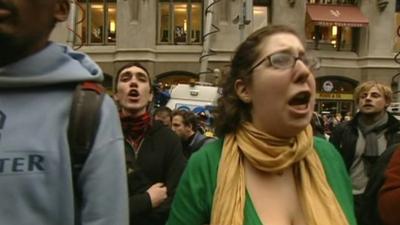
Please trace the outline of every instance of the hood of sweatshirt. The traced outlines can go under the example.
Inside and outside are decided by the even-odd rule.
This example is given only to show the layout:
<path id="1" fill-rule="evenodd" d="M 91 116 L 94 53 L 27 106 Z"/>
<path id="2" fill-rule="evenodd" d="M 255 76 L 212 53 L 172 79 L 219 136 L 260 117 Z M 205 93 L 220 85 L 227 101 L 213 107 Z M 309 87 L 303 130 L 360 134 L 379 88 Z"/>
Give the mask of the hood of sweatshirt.
<path id="1" fill-rule="evenodd" d="M 13 63 L 0 68 L 0 88 L 26 87 L 41 86 L 66 83 L 88 81 L 88 80 L 100 82 L 103 80 L 103 76 L 102 71 L 99 66 L 84 53 L 77 52 L 66 46 L 50 42 L 47 47 L 36 53 Z"/>

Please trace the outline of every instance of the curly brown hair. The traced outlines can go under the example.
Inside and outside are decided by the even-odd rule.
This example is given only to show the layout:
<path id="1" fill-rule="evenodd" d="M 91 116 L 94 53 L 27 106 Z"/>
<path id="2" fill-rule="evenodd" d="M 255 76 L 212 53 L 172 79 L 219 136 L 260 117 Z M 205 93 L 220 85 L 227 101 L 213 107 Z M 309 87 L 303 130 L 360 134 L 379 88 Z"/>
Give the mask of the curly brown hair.
<path id="1" fill-rule="evenodd" d="M 216 133 L 220 138 L 227 134 L 236 132 L 239 124 L 245 121 L 251 121 L 251 103 L 244 103 L 238 96 L 235 89 L 235 82 L 238 80 L 242 80 L 247 84 L 251 84 L 252 80 L 252 71 L 250 71 L 251 67 L 256 64 L 257 60 L 261 57 L 261 48 L 260 46 L 266 38 L 278 33 L 287 33 L 292 34 L 302 40 L 296 31 L 290 27 L 285 25 L 271 25 L 262 28 L 254 32 L 243 42 L 238 46 L 233 57 L 228 74 L 222 84 L 222 94 L 218 101 L 218 103 L 215 114 L 215 129 Z"/>

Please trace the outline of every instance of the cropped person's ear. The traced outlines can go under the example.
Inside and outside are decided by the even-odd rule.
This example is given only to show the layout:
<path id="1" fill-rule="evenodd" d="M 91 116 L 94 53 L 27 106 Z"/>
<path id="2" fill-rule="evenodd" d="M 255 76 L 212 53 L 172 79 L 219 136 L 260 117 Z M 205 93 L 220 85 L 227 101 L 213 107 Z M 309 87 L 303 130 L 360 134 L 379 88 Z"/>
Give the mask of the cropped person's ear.
<path id="1" fill-rule="evenodd" d="M 249 86 L 241 79 L 239 79 L 235 81 L 235 85 L 234 85 L 236 93 L 241 100 L 245 103 L 251 103 L 252 99 L 251 92 L 249 89 Z"/>
<path id="2" fill-rule="evenodd" d="M 58 22 L 62 22 L 67 20 L 69 15 L 70 8 L 70 4 L 68 0 L 56 0 L 55 7 L 53 15 L 55 20 Z"/>

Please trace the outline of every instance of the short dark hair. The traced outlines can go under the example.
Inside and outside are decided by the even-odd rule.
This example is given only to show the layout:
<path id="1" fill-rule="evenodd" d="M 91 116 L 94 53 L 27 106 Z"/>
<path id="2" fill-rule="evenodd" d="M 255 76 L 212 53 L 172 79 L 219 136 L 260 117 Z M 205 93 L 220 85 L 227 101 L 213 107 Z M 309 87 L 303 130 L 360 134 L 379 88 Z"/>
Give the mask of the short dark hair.
<path id="1" fill-rule="evenodd" d="M 151 92 L 153 91 L 152 84 L 152 82 L 149 71 L 139 62 L 138 61 L 134 61 L 129 63 L 128 63 L 121 67 L 118 71 L 115 77 L 114 82 L 114 94 L 117 90 L 117 88 L 119 77 L 122 71 L 128 68 L 133 67 L 137 67 L 142 69 L 147 74 L 149 82 L 149 84 Z"/>
<path id="2" fill-rule="evenodd" d="M 244 103 L 237 95 L 235 89 L 235 82 L 242 79 L 244 83 L 251 84 L 252 80 L 252 71 L 249 70 L 256 62 L 260 58 L 261 52 L 260 46 L 266 38 L 278 33 L 287 33 L 292 34 L 302 40 L 296 31 L 288 26 L 284 25 L 269 25 L 258 30 L 251 34 L 245 41 L 240 44 L 236 50 L 230 65 L 230 69 L 228 75 L 222 83 L 222 94 L 218 101 L 218 105 L 215 114 L 216 134 L 221 137 L 228 133 L 232 133 L 235 132 L 241 122 L 246 121 L 251 121 L 251 103 Z"/>
<path id="3" fill-rule="evenodd" d="M 165 112 L 166 113 L 172 118 L 172 111 L 169 107 L 165 106 L 161 106 L 157 108 L 156 108 L 153 113 L 153 115 L 157 115 L 157 114 Z"/>
<path id="4" fill-rule="evenodd" d="M 175 116 L 181 116 L 183 121 L 183 124 L 186 126 L 192 125 L 192 129 L 195 133 L 197 131 L 199 127 L 198 123 L 198 119 L 195 113 L 191 111 L 175 110 L 172 113 L 172 118 Z"/>

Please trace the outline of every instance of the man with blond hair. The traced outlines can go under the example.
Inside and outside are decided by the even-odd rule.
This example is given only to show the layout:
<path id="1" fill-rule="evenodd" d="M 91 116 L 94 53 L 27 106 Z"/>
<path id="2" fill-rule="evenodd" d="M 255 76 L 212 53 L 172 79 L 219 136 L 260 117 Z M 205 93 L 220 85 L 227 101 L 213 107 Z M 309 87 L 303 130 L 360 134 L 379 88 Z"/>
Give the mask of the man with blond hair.
<path id="1" fill-rule="evenodd" d="M 389 87 L 376 81 L 368 81 L 361 84 L 355 89 L 354 98 L 359 110 L 354 118 L 339 125 L 333 131 L 330 140 L 340 152 L 343 158 L 352 180 L 352 188 L 355 204 L 356 215 L 359 225 L 379 225 L 381 224 L 377 207 L 377 194 L 383 182 L 383 171 L 387 164 L 388 159 L 392 152 L 392 146 L 400 142 L 400 122 L 392 115 L 386 111 L 392 100 L 392 92 Z"/>

